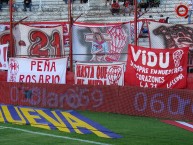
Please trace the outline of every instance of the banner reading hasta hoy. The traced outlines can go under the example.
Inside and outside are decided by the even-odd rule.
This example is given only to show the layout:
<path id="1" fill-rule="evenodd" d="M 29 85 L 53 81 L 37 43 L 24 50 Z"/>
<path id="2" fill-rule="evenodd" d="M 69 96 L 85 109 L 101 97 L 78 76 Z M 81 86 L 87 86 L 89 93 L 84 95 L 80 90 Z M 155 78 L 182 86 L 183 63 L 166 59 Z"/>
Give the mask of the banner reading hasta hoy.
<path id="1" fill-rule="evenodd" d="M 106 63 L 102 64 L 90 63 L 76 63 L 75 72 L 75 82 L 76 84 L 80 84 L 99 85 L 120 85 L 120 86 L 124 85 L 124 67 L 124 63 Z"/>

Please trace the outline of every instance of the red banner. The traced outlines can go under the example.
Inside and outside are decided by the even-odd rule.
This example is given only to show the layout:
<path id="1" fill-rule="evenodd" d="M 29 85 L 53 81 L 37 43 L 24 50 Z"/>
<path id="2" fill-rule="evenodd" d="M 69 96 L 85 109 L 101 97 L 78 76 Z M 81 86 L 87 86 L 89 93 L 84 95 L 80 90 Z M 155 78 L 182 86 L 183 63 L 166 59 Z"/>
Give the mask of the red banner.
<path id="1" fill-rule="evenodd" d="M 184 48 L 170 49 L 153 49 L 141 47 L 137 46 L 129 45 L 128 52 L 128 57 L 125 75 L 125 84 L 127 85 L 144 87 L 153 88 L 184 88 L 186 87 L 187 79 L 187 71 L 188 51 L 188 47 Z"/>

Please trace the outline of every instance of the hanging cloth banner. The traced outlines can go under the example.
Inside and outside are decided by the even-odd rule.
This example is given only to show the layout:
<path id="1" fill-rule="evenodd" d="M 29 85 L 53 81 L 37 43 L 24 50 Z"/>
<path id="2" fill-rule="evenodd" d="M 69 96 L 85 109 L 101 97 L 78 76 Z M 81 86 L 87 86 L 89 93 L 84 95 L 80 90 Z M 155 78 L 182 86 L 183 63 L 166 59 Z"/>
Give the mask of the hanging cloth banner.
<path id="1" fill-rule="evenodd" d="M 93 63 L 76 63 L 75 68 L 75 84 L 79 84 L 98 85 L 116 85 L 123 86 L 124 84 L 124 63 L 99 63 L 101 64 Z"/>
<path id="2" fill-rule="evenodd" d="M 67 58 L 58 58 L 54 59 L 46 58 L 40 58 L 36 59 L 30 58 L 10 58 L 9 61 L 8 76 L 7 81 L 10 82 L 17 82 L 36 83 L 52 83 L 56 84 L 57 83 L 62 84 L 66 84 L 66 74 L 67 62 Z"/>
<path id="3" fill-rule="evenodd" d="M 7 54 L 8 48 L 8 44 L 3 44 L 5 45 L 0 45 L 0 70 L 8 70 L 8 63 Z"/>
<path id="4" fill-rule="evenodd" d="M 193 51 L 193 37 L 192 39 L 193 31 L 193 24 L 186 24 L 188 25 L 180 24 L 169 24 L 165 23 L 155 22 L 151 21 L 153 22 L 148 22 L 148 26 L 150 38 L 151 46 L 153 48 L 158 48 L 163 49 L 170 48 L 178 48 L 189 47 L 190 50 Z"/>
<path id="5" fill-rule="evenodd" d="M 73 60 L 78 61 L 89 61 L 102 62 L 100 61 L 107 62 L 122 61 L 126 61 L 127 55 L 126 56 L 127 50 L 127 45 L 129 44 L 130 40 L 130 23 L 113 24 L 95 24 L 89 23 L 91 24 L 80 25 L 82 24 L 74 24 L 73 27 L 73 34 L 72 38 L 73 48 Z"/>
<path id="6" fill-rule="evenodd" d="M 131 45 L 129 45 L 128 52 L 129 55 L 128 58 L 125 75 L 125 83 L 126 85 L 152 88 L 184 88 L 186 87 L 187 77 L 187 71 L 188 51 L 188 47 L 179 49 L 180 48 L 172 49 L 155 49 L 147 48 Z"/>
<path id="7" fill-rule="evenodd" d="M 15 26 L 13 30 L 13 34 L 15 39 L 16 45 L 16 56 L 28 56 L 33 57 L 31 56 L 38 57 L 58 57 L 62 55 L 64 55 L 63 42 L 63 33 L 62 26 L 59 26 L 47 28 L 40 28 L 19 24 Z"/>

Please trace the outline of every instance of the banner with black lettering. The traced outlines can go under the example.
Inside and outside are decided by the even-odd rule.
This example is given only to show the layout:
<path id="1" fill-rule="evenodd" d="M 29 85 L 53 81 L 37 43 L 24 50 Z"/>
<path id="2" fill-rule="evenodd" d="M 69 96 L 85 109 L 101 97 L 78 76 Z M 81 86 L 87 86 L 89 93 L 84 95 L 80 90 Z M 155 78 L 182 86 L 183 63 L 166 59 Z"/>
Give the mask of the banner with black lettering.
<path id="1" fill-rule="evenodd" d="M 78 61 L 89 61 L 102 62 L 100 61 L 107 62 L 122 61 L 126 61 L 127 55 L 127 47 L 131 40 L 130 29 L 130 23 L 110 24 L 95 24 L 89 23 L 87 24 L 74 24 L 73 27 L 73 34 L 72 38 L 73 48 L 73 60 Z"/>
<path id="2" fill-rule="evenodd" d="M 13 30 L 14 38 L 15 38 L 16 56 L 44 57 L 58 57 L 62 55 L 64 55 L 63 42 L 63 31 L 62 26 L 50 27 L 45 28 L 41 28 L 33 26 L 29 26 L 21 24 L 19 24 L 15 26 Z"/>
<path id="3" fill-rule="evenodd" d="M 192 39 L 193 33 L 193 24 L 185 24 L 187 25 L 181 24 L 172 24 L 164 23 L 149 21 L 148 24 L 149 33 L 150 37 L 150 43 L 152 48 L 158 48 L 162 49 L 171 48 L 178 48 L 189 47 L 189 49 L 193 51 L 193 37 Z"/>
<path id="4" fill-rule="evenodd" d="M 186 87 L 187 79 L 187 71 L 188 51 L 188 47 L 183 48 L 169 49 L 154 49 L 137 46 L 131 45 L 129 45 L 128 52 L 129 55 L 128 58 L 125 75 L 125 83 L 126 85 L 143 87 L 154 88 L 184 88 Z"/>
<path id="5" fill-rule="evenodd" d="M 9 61 L 8 76 L 7 81 L 10 82 L 17 82 L 36 83 L 43 83 L 66 84 L 66 74 L 67 62 L 67 58 L 52 58 L 54 59 L 48 58 L 10 58 Z"/>
<path id="6" fill-rule="evenodd" d="M 0 70 L 8 70 L 8 63 L 7 54 L 8 48 L 8 44 L 3 44 L 5 45 L 0 45 Z"/>
<path id="7" fill-rule="evenodd" d="M 125 63 L 81 63 L 77 62 L 75 66 L 75 84 L 79 84 L 98 85 L 116 85 L 123 86 L 124 84 L 124 69 Z"/>

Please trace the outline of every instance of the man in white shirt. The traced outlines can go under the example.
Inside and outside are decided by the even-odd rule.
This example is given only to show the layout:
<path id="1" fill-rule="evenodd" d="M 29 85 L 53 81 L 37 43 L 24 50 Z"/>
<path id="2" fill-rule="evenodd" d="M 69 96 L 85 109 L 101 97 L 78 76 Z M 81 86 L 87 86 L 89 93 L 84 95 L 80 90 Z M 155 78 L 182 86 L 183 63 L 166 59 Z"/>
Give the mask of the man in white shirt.
<path id="1" fill-rule="evenodd" d="M 193 9 L 193 0 L 189 0 L 188 3 L 189 8 L 187 9 L 189 9 L 188 16 L 188 24 L 192 23 L 191 22 L 191 17 Z"/>

